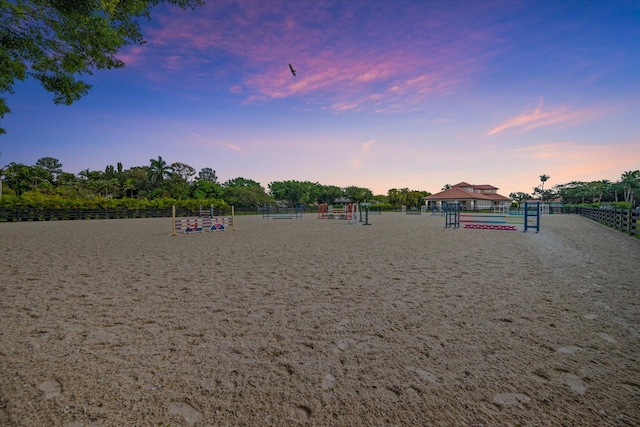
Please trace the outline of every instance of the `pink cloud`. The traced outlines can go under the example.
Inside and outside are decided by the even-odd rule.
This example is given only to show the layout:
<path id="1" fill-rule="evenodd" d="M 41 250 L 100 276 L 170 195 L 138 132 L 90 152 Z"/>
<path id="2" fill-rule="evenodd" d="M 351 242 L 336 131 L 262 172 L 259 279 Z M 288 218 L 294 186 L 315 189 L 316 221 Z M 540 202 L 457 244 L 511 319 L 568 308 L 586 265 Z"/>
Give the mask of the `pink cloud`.
<path id="1" fill-rule="evenodd" d="M 142 64 L 144 61 L 144 59 L 148 53 L 148 46 L 131 46 L 119 52 L 116 56 L 128 66 L 134 66 Z"/>
<path id="2" fill-rule="evenodd" d="M 591 120 L 602 115 L 602 113 L 589 110 L 571 110 L 565 106 L 557 107 L 543 110 L 543 103 L 541 99 L 537 108 L 531 110 L 509 119 L 505 122 L 495 127 L 487 133 L 487 137 L 511 129 L 517 129 L 520 133 L 529 131 L 538 127 L 553 126 L 571 126 Z"/>
<path id="3" fill-rule="evenodd" d="M 211 146 L 211 145 L 224 147 L 231 150 L 236 152 L 241 153 L 242 151 L 240 147 L 234 144 L 224 141 L 216 140 L 205 137 L 195 132 L 191 132 L 191 135 L 197 140 L 193 141 L 198 145 L 202 145 Z"/>
<path id="4" fill-rule="evenodd" d="M 366 152 L 367 151 L 372 147 L 375 142 L 374 140 L 369 140 L 362 144 L 362 150 Z"/>
<path id="5" fill-rule="evenodd" d="M 229 92 L 245 96 L 245 103 L 266 102 L 272 99 L 302 97 L 309 103 L 337 111 L 369 109 L 380 112 L 410 111 L 428 99 L 452 92 L 470 81 L 490 55 L 489 43 L 491 39 L 481 22 L 458 13 L 448 17 L 466 24 L 445 27 L 446 19 L 434 17 L 425 6 L 407 6 L 400 9 L 384 2 L 374 9 L 365 4 L 344 2 L 336 13 L 326 2 L 242 2 L 222 1 L 185 13 L 173 11 L 154 18 L 154 26 L 145 31 L 148 41 L 146 50 L 127 50 L 126 56 L 130 63 L 153 72 L 160 66 L 167 70 L 166 82 L 172 81 L 172 73 L 181 73 L 181 81 L 199 83 L 206 81 L 228 86 Z M 386 15 L 403 13 L 407 19 L 388 21 Z M 295 78 L 288 70 L 289 62 L 299 71 Z"/>

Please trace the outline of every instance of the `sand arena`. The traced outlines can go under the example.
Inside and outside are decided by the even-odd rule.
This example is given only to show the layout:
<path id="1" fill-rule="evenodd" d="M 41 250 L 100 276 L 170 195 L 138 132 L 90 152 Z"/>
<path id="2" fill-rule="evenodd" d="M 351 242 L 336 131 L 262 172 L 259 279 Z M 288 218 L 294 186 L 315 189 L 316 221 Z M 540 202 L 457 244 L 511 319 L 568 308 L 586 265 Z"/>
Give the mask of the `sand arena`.
<path id="1" fill-rule="evenodd" d="M 444 229 L 444 218 L 391 213 L 370 217 L 371 227 L 352 226 L 343 221 L 318 220 L 309 213 L 301 220 L 264 220 L 260 217 L 236 217 L 237 231 L 170 237 L 171 219 L 72 221 L 0 224 L 0 426 L 264 426 L 268 425 L 353 426 L 631 426 L 640 424 L 640 241 L 573 214 L 543 217 L 541 233 Z"/>

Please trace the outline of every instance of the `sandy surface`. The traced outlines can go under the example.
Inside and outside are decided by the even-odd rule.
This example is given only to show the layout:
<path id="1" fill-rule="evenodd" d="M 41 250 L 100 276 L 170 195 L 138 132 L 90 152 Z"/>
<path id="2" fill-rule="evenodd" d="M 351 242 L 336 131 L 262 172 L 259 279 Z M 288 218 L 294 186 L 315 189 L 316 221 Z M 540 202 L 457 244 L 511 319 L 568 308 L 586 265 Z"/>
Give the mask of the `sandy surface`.
<path id="1" fill-rule="evenodd" d="M 371 216 L 372 227 L 352 226 L 343 221 L 318 220 L 310 213 L 301 220 L 266 220 L 254 217 L 237 217 L 237 231 L 169 237 L 171 219 L 122 220 L 0 224 L 0 426 L 201 426 L 327 425 L 534 426 L 640 426 L 640 241 L 573 214 L 544 217 L 540 234 L 502 231 L 443 229 L 444 218 L 398 214 Z"/>

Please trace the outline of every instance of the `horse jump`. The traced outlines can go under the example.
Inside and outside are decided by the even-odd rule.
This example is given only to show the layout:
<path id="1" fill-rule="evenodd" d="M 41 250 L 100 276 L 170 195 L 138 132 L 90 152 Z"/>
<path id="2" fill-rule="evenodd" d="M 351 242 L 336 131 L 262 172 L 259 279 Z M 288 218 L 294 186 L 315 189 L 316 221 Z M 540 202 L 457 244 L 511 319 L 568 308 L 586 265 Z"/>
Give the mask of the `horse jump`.
<path id="1" fill-rule="evenodd" d="M 525 202 L 524 215 L 520 215 L 488 214 L 460 213 L 459 206 L 454 205 L 445 207 L 446 219 L 446 223 L 445 228 L 459 228 L 460 224 L 464 224 L 464 228 L 473 229 L 482 229 L 512 231 L 516 231 L 520 229 L 525 232 L 532 228 L 539 232 L 540 226 L 540 204 Z"/>
<path id="2" fill-rule="evenodd" d="M 216 232 L 214 231 L 236 230 L 234 224 L 235 214 L 233 205 L 231 217 L 194 217 L 176 218 L 176 210 L 174 205 L 172 208 L 172 228 L 173 230 L 170 236 L 176 236 L 180 235 L 179 233 L 185 234 L 200 233 L 207 231 Z"/>
<path id="3" fill-rule="evenodd" d="M 346 204 L 340 208 L 335 208 L 325 203 L 318 206 L 318 219 L 338 219 L 352 221 L 357 218 L 358 214 L 358 206 L 356 203 L 350 204 Z"/>
<path id="4" fill-rule="evenodd" d="M 290 208 L 285 208 L 285 212 L 281 212 L 277 211 L 274 213 L 271 212 L 271 206 L 263 206 L 262 210 L 263 214 L 263 219 L 302 219 L 303 213 L 303 208 L 301 205 L 297 205 L 294 212 L 290 212 Z"/>

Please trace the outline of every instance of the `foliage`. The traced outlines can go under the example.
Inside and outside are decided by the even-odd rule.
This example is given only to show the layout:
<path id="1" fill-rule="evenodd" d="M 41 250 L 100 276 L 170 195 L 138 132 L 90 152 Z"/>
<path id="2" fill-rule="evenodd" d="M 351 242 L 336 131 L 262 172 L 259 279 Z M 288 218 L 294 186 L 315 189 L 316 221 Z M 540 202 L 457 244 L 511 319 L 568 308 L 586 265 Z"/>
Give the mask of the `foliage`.
<path id="1" fill-rule="evenodd" d="M 217 183 L 207 180 L 202 179 L 198 179 L 193 183 L 192 188 L 192 194 L 195 199 L 214 198 L 221 198 L 223 194 L 223 189 L 221 185 Z"/>
<path id="2" fill-rule="evenodd" d="M 370 212 L 371 211 L 390 211 L 394 210 L 394 207 L 389 203 L 372 203 L 369 207 Z"/>
<path id="3" fill-rule="evenodd" d="M 613 183 L 607 180 L 592 181 L 590 182 L 574 181 L 564 184 L 560 184 L 553 187 L 558 196 L 562 198 L 563 202 L 567 204 L 582 204 L 589 203 L 594 204 L 619 202 L 623 201 L 629 203 L 630 207 L 638 205 L 635 196 L 636 192 L 640 189 L 640 171 L 627 171 L 622 174 L 620 181 Z"/>
<path id="4" fill-rule="evenodd" d="M 126 209 L 167 208 L 172 205 L 195 208 L 201 205 L 208 206 L 212 204 L 223 209 L 233 205 L 241 209 L 257 209 L 261 206 L 283 200 L 289 207 L 299 204 L 332 203 L 339 198 L 346 198 L 355 202 L 370 202 L 373 210 L 399 210 L 403 205 L 410 209 L 418 209 L 429 192 L 407 189 L 390 189 L 387 195 L 373 195 L 369 189 L 353 186 L 342 188 L 303 181 L 274 181 L 269 184 L 269 195 L 257 181 L 243 177 L 233 178 L 219 185 L 214 169 L 204 167 L 194 180 L 195 169 L 184 163 L 175 162 L 170 165 L 160 157 L 150 160 L 150 166 L 135 166 L 125 170 L 120 162 L 115 166 L 107 165 L 103 171 L 82 170 L 76 175 L 64 171 L 59 161 L 49 157 L 40 158 L 33 166 L 13 162 L 0 169 L 3 195 L 0 206 L 6 207 L 81 208 L 85 209 L 102 208 Z M 592 206 L 608 205 L 621 208 L 637 206 L 636 194 L 640 189 L 640 171 L 626 171 L 616 183 L 605 180 L 588 182 L 574 181 L 554 186 L 552 190 L 544 190 L 546 194 L 562 198 L 563 203 L 573 205 L 582 204 Z M 531 199 L 531 195 L 523 192 L 509 194 L 518 203 Z"/>
<path id="5" fill-rule="evenodd" d="M 13 208 L 66 209 L 80 209 L 84 210 L 103 209 L 129 209 L 133 210 L 142 209 L 168 209 L 175 205 L 178 208 L 187 208 L 191 210 L 198 210 L 201 206 L 207 209 L 213 204 L 215 211 L 230 211 L 230 205 L 224 201 L 219 199 L 197 199 L 179 200 L 172 198 L 161 198 L 150 201 L 146 199 L 113 199 L 101 197 L 85 198 L 74 198 L 64 197 L 57 195 L 50 195 L 35 191 L 30 191 L 19 197 L 3 195 L 0 199 L 0 208 Z"/>
<path id="6" fill-rule="evenodd" d="M 342 198 L 346 198 L 353 202 L 358 203 L 373 200 L 373 195 L 370 189 L 352 186 L 342 189 L 336 186 L 325 186 L 318 183 L 312 183 L 308 181 L 303 182 L 292 180 L 290 181 L 274 181 L 269 184 L 269 192 L 272 198 L 277 201 L 283 201 L 289 206 L 318 204 L 327 203 L 331 204 L 337 199 Z"/>
<path id="7" fill-rule="evenodd" d="M 161 156 L 158 156 L 158 159 L 150 159 L 150 165 L 147 171 L 148 180 L 157 185 L 164 183 L 165 178 L 170 178 L 172 171 L 171 167 L 167 165 L 166 161 L 163 160 Z"/>
<path id="8" fill-rule="evenodd" d="M 528 200 L 531 200 L 532 196 L 530 194 L 522 192 L 516 192 L 510 194 L 509 197 L 516 202 L 518 207 L 522 205 L 522 203 Z"/>
<path id="9" fill-rule="evenodd" d="M 423 191 L 409 190 L 408 188 L 398 189 L 393 188 L 388 191 L 388 201 L 395 209 L 399 209 L 402 206 L 407 206 L 408 209 L 419 208 L 423 203 L 423 199 L 431 194 L 427 191 Z"/>
<path id="10" fill-rule="evenodd" d="M 549 180 L 551 176 L 544 174 L 540 176 L 541 186 L 539 187 L 535 187 L 533 190 L 533 194 L 535 194 L 539 195 L 541 200 L 543 201 L 552 199 L 554 196 L 553 192 L 547 191 L 544 190 L 544 186 L 545 182 Z"/>
<path id="11" fill-rule="evenodd" d="M 121 48 L 128 45 L 145 43 L 140 28 L 140 18 L 150 19 L 150 9 L 159 4 L 167 3 L 186 8 L 204 4 L 203 0 L 147 0 L 125 1 L 116 0 L 86 1 L 58 0 L 0 0 L 0 88 L 0 94 L 12 93 L 16 80 L 37 79 L 46 90 L 54 94 L 54 103 L 70 105 L 88 93 L 91 86 L 77 77 L 83 74 L 92 74 L 92 70 L 120 68 L 125 65 L 116 55 Z M 0 98 L 0 118 L 10 111 L 5 98 Z M 0 127 L 0 134 L 5 132 Z"/>
<path id="12" fill-rule="evenodd" d="M 265 192 L 264 188 L 260 184 L 255 181 L 241 177 L 229 180 L 222 185 L 223 189 L 222 197 L 228 204 L 243 208 L 254 208 L 256 209 L 265 204 L 269 204 L 272 200 Z"/>
<path id="13" fill-rule="evenodd" d="M 625 202 L 629 202 L 633 206 L 635 206 L 634 202 L 635 200 L 635 195 L 638 190 L 640 190 L 640 170 L 636 170 L 634 171 L 627 171 L 622 174 L 621 179 L 621 184 L 623 189 L 624 199 Z"/>
<path id="14" fill-rule="evenodd" d="M 203 181 L 208 181 L 212 183 L 217 183 L 218 178 L 217 178 L 215 170 L 211 169 L 213 168 L 204 168 L 200 171 L 197 179 Z"/>
<path id="15" fill-rule="evenodd" d="M 632 206 L 630 202 L 613 202 L 608 205 L 610 206 L 614 209 L 628 210 L 632 209 Z"/>
<path id="16" fill-rule="evenodd" d="M 343 190 L 339 187 L 330 185 L 329 186 L 319 185 L 318 183 L 318 194 L 315 201 L 319 204 L 327 203 L 328 204 L 333 203 L 333 201 L 340 198 L 345 197 Z"/>
<path id="17" fill-rule="evenodd" d="M 353 203 L 360 203 L 369 201 L 373 199 L 373 194 L 370 189 L 353 186 L 345 187 L 344 194 L 345 192 L 345 197 L 349 199 Z"/>
<path id="18" fill-rule="evenodd" d="M 316 202 L 320 192 L 319 185 L 306 181 L 303 182 L 292 180 L 290 181 L 276 181 L 272 182 L 268 185 L 269 189 L 269 193 L 274 200 L 285 201 L 288 206 L 292 207 L 298 205 L 308 205 Z"/>

